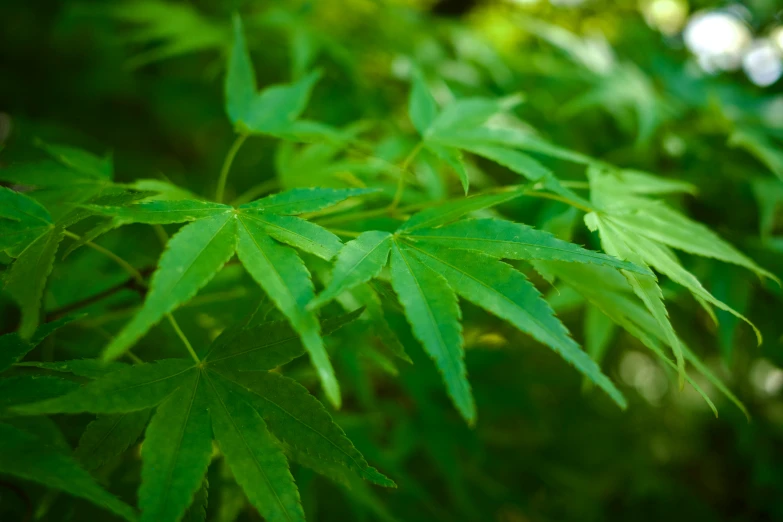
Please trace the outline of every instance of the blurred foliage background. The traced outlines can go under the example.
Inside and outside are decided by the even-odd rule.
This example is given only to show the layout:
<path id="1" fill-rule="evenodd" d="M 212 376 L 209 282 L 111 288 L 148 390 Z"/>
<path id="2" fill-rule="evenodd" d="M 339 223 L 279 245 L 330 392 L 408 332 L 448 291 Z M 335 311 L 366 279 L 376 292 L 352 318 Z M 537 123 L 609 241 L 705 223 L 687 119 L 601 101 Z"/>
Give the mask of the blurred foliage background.
<path id="1" fill-rule="evenodd" d="M 696 184 L 700 192 L 675 202 L 776 274 L 783 273 L 783 13 L 776 0 L 749 0 L 741 4 L 703 0 L 545 0 L 445 1 L 385 0 L 125 2 L 32 0 L 0 4 L 0 139 L 3 164 L 38 156 L 34 138 L 112 152 L 120 182 L 142 178 L 170 180 L 198 194 L 210 193 L 233 132 L 223 113 L 222 82 L 232 11 L 241 11 L 261 85 L 289 81 L 316 66 L 325 72 L 308 109 L 308 117 L 333 124 L 366 126 L 378 140 L 377 155 L 397 162 L 410 146 L 396 129 L 411 129 L 405 112 L 411 64 L 419 64 L 441 102 L 459 96 L 521 94 L 526 100 L 516 113 L 556 144 L 608 161 Z M 361 483 L 345 489 L 300 467 L 294 469 L 309 520 L 490 521 L 506 522 L 571 521 L 783 521 L 783 290 L 733 266 L 685 257 L 684 261 L 715 295 L 757 323 L 766 341 L 757 347 L 751 329 L 724 312 L 717 327 L 684 290 L 664 282 L 672 320 L 685 341 L 706 360 L 748 407 L 752 420 L 714 393 L 720 419 L 691 390 L 679 391 L 671 374 L 633 338 L 611 327 L 563 290 L 549 287 L 549 300 L 580 342 L 605 356 L 602 365 L 631 400 L 625 413 L 582 385 L 576 374 L 555 355 L 501 322 L 466 305 L 467 364 L 479 411 L 478 426 L 470 430 L 451 408 L 434 369 L 410 335 L 402 341 L 417 364 L 393 369 L 365 354 L 349 331 L 332 340 L 347 406 L 335 416 L 366 457 L 400 485 L 396 491 L 379 491 Z M 342 185 L 363 168 L 347 159 L 340 164 L 326 152 L 255 137 L 237 156 L 228 199 L 250 191 L 255 195 L 301 184 Z M 237 266 L 227 268 L 193 303 L 184 327 L 209 331 L 239 318 L 258 296 Z M 67 306 L 124 280 L 103 257 L 85 248 L 55 268 L 50 285 L 48 309 Z M 17 520 L 31 501 L 40 520 L 102 520 L 107 514 L 35 487 L 20 492 L 0 484 L 0 520 Z M 525 200 L 503 208 L 507 216 L 598 248 L 575 212 L 556 202 Z M 129 318 L 111 307 L 138 299 L 130 290 L 96 306 L 82 327 L 100 335 L 82 335 L 78 329 L 59 341 L 71 357 L 95 356 L 116 326 Z M 225 470 L 211 467 L 209 520 L 258 520 Z M 134 240 L 109 234 L 100 243 L 140 266 L 153 266 L 162 245 L 141 227 Z M 139 464 L 118 462 L 99 471 L 112 490 L 133 502 Z M 478 188 L 511 182 L 507 170 L 478 161 L 471 165 L 472 185 Z M 417 191 L 440 199 L 461 191 L 452 177 L 425 176 Z M 175 350 L 174 333 L 160 326 L 139 347 L 138 356 Z M 89 418 L 56 419 L 67 438 L 74 443 Z M 0 301 L 3 331 L 13 330 L 18 312 L 9 300 Z M 293 370 L 302 383 L 317 382 L 305 362 Z M 560 179 L 585 180 L 582 172 L 557 165 Z"/>

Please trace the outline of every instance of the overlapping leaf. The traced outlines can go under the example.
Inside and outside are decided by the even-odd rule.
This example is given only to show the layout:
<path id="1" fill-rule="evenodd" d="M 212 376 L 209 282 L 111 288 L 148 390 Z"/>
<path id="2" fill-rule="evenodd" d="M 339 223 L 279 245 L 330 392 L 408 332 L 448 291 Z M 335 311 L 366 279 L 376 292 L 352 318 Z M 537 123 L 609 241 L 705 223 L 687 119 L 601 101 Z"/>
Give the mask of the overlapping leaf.
<path id="1" fill-rule="evenodd" d="M 625 405 L 624 398 L 588 355 L 581 350 L 534 287 L 523 274 L 500 260 L 553 260 L 601 265 L 651 277 L 649 269 L 559 240 L 548 234 L 523 225 L 496 219 L 456 220 L 471 212 L 507 201 L 522 194 L 514 190 L 466 198 L 446 203 L 439 208 L 422 211 L 403 223 L 395 234 L 371 231 L 346 244 L 337 256 L 331 280 L 325 290 L 308 306 L 316 307 L 378 276 L 390 257 L 391 281 L 416 336 L 442 372 L 446 386 L 457 408 L 470 423 L 474 422 L 476 414 L 463 360 L 460 312 L 457 301 L 459 295 L 509 322 L 553 349 L 604 390 L 621 406 Z"/>
<path id="2" fill-rule="evenodd" d="M 363 189 L 294 189 L 289 191 L 272 195 L 238 207 L 195 200 L 151 201 L 123 207 L 90 206 L 92 211 L 111 216 L 123 223 L 144 223 L 155 224 L 189 222 L 170 240 L 153 276 L 144 306 L 107 347 L 104 358 L 108 360 L 119 357 L 164 316 L 188 300 L 214 276 L 235 252 L 250 273 L 300 334 L 333 404 L 340 405 L 339 388 L 321 338 L 317 320 L 313 312 L 304 308 L 314 295 L 310 274 L 295 250 L 280 244 L 285 243 L 329 260 L 343 245 L 335 235 L 320 227 L 294 215 L 321 210 L 351 197 L 370 192 Z"/>
<path id="3" fill-rule="evenodd" d="M 303 354 L 305 349 L 292 327 L 282 322 L 247 325 L 231 329 L 217 339 L 198 365 L 189 360 L 172 359 L 133 366 L 111 373 L 61 397 L 15 408 L 18 413 L 69 413 L 88 412 L 105 414 L 88 427 L 76 455 L 90 467 L 123 449 L 135 439 L 149 414 L 149 408 L 157 408 L 146 431 L 142 454 L 142 483 L 138 493 L 142 521 L 166 522 L 180 520 L 200 489 L 211 458 L 213 436 L 232 471 L 253 506 L 268 520 L 303 521 L 304 517 L 297 488 L 289 471 L 285 452 L 318 470 L 338 468 L 380 485 L 393 487 L 394 483 L 369 465 L 320 403 L 295 381 L 266 371 Z M 357 317 L 359 311 L 326 321 L 322 329 L 329 333 Z"/>

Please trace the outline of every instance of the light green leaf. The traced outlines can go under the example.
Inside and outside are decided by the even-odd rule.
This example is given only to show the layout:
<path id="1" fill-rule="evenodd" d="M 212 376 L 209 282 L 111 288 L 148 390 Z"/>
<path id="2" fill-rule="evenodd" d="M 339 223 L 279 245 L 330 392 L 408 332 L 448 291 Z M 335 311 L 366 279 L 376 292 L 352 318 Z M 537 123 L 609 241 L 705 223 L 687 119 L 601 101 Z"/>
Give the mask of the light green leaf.
<path id="1" fill-rule="evenodd" d="M 181 359 L 166 359 L 157 362 L 131 366 L 111 373 L 99 379 L 86 384 L 80 388 L 64 396 L 16 408 L 19 412 L 29 414 L 54 413 L 125 413 L 153 407 L 186 382 L 195 371 L 192 361 Z"/>
<path id="2" fill-rule="evenodd" d="M 328 398 L 338 408 L 340 404 L 339 385 L 321 337 L 318 320 L 312 312 L 306 311 L 305 306 L 314 298 L 314 291 L 309 272 L 296 252 L 288 247 L 279 245 L 267 235 L 260 223 L 253 219 L 240 217 L 238 226 L 237 253 L 241 261 L 253 278 L 257 281 L 277 307 L 289 320 L 300 336 L 318 373 Z"/>
<path id="3" fill-rule="evenodd" d="M 109 206 L 85 205 L 90 211 L 112 217 L 122 224 L 138 223 L 155 224 L 165 224 L 187 222 L 227 213 L 232 210 L 231 206 L 218 203 L 196 200 L 155 200 L 127 206 Z"/>
<path id="4" fill-rule="evenodd" d="M 363 233 L 356 239 L 347 243 L 339 253 L 333 269 L 331 281 L 325 290 L 308 305 L 308 309 L 315 309 L 325 304 L 344 292 L 377 276 L 386 264 L 391 246 L 391 233 L 376 231 L 369 231 Z"/>
<path id="5" fill-rule="evenodd" d="M 669 320 L 668 312 L 663 301 L 663 294 L 654 277 L 640 275 L 627 271 L 622 271 L 634 292 L 642 301 L 655 319 L 666 336 L 667 342 L 671 347 L 676 359 L 681 386 L 684 382 L 685 368 L 681 344 Z M 590 213 L 585 216 L 585 222 L 590 230 L 599 232 L 604 250 L 610 254 L 633 262 L 637 264 L 644 264 L 643 260 L 623 239 L 618 231 L 609 220 L 603 219 L 596 213 Z"/>
<path id="6" fill-rule="evenodd" d="M 262 225 L 267 234 L 277 240 L 324 259 L 329 260 L 336 255 L 342 247 L 342 243 L 338 237 L 324 228 L 303 219 L 294 216 L 280 215 L 268 213 L 247 214 L 247 219 L 253 219 Z"/>
<path id="7" fill-rule="evenodd" d="M 31 435 L 7 424 L 0 424 L 0 473 L 8 474 L 38 483 L 46 487 L 56 489 L 86 500 L 106 509 L 131 522 L 136 522 L 137 516 L 133 509 L 100 487 L 89 473 L 78 466 L 72 458 L 44 444 Z"/>
<path id="8" fill-rule="evenodd" d="M 157 409 L 146 431 L 142 452 L 141 485 L 139 489 L 139 506 L 142 512 L 140 522 L 177 522 L 181 519 L 203 481 L 212 453 L 212 435 L 210 427 L 210 406 L 209 393 L 203 372 L 195 370 L 178 390 L 170 395 Z"/>
<path id="9" fill-rule="evenodd" d="M 272 432 L 283 442 L 287 444 L 297 453 L 302 452 L 343 466 L 354 471 L 368 481 L 387 487 L 396 487 L 393 482 L 368 464 L 362 455 L 353 445 L 342 430 L 333 420 L 322 404 L 303 387 L 293 380 L 272 372 L 264 373 L 252 373 L 236 371 L 224 374 L 227 378 L 251 392 L 246 400 L 254 407 L 267 423 Z"/>
<path id="10" fill-rule="evenodd" d="M 553 260 L 604 265 L 649 275 L 653 274 L 648 268 L 636 265 L 605 254 L 584 249 L 572 243 L 560 240 L 547 232 L 535 229 L 526 225 L 498 219 L 474 219 L 461 221 L 437 228 L 416 229 L 409 237 L 418 244 L 476 251 L 496 258 L 520 260 Z"/>
<path id="11" fill-rule="evenodd" d="M 186 225 L 171 238 L 154 274 L 143 307 L 130 322 L 121 330 L 104 351 L 103 360 L 117 359 L 166 314 L 171 312 L 194 296 L 200 288 L 207 284 L 229 259 L 234 254 L 236 238 L 236 221 L 233 213 L 222 213 Z"/>
<path id="12" fill-rule="evenodd" d="M 469 424 L 474 424 L 476 417 L 475 403 L 472 396 L 464 362 L 461 315 L 456 296 L 443 277 L 437 272 L 429 269 L 407 250 L 394 241 L 391 251 L 391 283 L 405 311 L 406 316 L 416 337 L 422 344 L 426 352 L 432 357 L 443 376 L 448 392 L 457 408 Z"/>
<path id="13" fill-rule="evenodd" d="M 309 73 L 296 82 L 290 84 L 272 85 L 257 93 L 256 81 L 250 56 L 244 36 L 241 20 L 237 14 L 234 18 L 234 42 L 229 59 L 225 86 L 226 96 L 226 110 L 229 118 L 241 132 L 278 134 L 287 132 L 304 110 L 307 104 L 313 87 L 320 77 L 320 72 L 316 71 Z"/>
<path id="14" fill-rule="evenodd" d="M 523 191 L 517 188 L 499 192 L 477 195 L 450 201 L 429 209 L 424 210 L 412 216 L 398 228 L 398 232 L 409 233 L 420 228 L 428 228 L 443 225 L 454 221 L 467 214 L 509 201 L 522 195 Z"/>
<path id="15" fill-rule="evenodd" d="M 210 409 L 213 430 L 221 450 L 237 482 L 244 490 L 250 502 L 268 522 L 304 522 L 305 518 L 301 504 L 298 490 L 290 473 L 287 461 L 278 443 L 269 432 L 263 419 L 253 407 L 242 399 L 242 388 L 211 372 L 208 377 Z"/>
<path id="16" fill-rule="evenodd" d="M 510 323 L 520 330 L 553 349 L 580 372 L 600 387 L 622 408 L 626 408 L 626 401 L 614 384 L 601 372 L 598 366 L 577 344 L 535 287 L 529 282 L 525 276 L 508 265 L 490 257 L 477 253 L 468 254 L 444 248 L 420 248 L 410 245 L 405 248 L 433 271 L 443 276 L 448 283 L 458 294 Z"/>
<path id="17" fill-rule="evenodd" d="M 239 206 L 244 213 L 251 210 L 282 215 L 292 215 L 319 211 L 337 204 L 349 198 L 377 192 L 375 189 L 342 189 L 320 188 L 298 188 L 271 195 Z"/>
<path id="18" fill-rule="evenodd" d="M 38 327 L 44 290 L 47 281 L 53 267 L 55 254 L 63 237 L 63 230 L 57 226 L 41 236 L 23 250 L 4 276 L 4 290 L 21 306 L 22 318 L 18 334 L 23 338 L 30 338 Z"/>
<path id="19" fill-rule="evenodd" d="M 121 454 L 139 438 L 145 427 L 150 416 L 151 410 L 138 410 L 140 411 L 109 415 L 100 415 L 86 427 L 74 452 L 74 456 L 86 470 L 92 470 L 101 466 L 111 459 Z"/>
<path id="20" fill-rule="evenodd" d="M 462 185 L 465 194 L 468 194 L 469 184 L 469 180 L 467 171 L 464 164 L 461 152 L 457 149 L 452 147 L 444 146 L 433 143 L 427 143 L 426 148 L 436 156 L 447 164 L 458 176 Z"/>
<path id="21" fill-rule="evenodd" d="M 411 89 L 408 102 L 408 115 L 415 128 L 421 136 L 425 135 L 428 129 L 437 116 L 438 110 L 437 104 L 431 94 L 422 73 L 418 69 L 414 69 L 412 75 Z"/>

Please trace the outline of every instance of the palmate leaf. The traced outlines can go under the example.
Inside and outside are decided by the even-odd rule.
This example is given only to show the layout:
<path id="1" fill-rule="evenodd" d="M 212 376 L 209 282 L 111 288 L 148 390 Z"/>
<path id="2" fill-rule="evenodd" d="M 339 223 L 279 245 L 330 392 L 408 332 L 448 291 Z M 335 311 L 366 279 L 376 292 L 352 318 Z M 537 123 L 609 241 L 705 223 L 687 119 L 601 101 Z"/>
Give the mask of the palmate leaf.
<path id="1" fill-rule="evenodd" d="M 5 187 L 0 187 L 0 251 L 4 251 L 13 257 L 17 257 L 25 248 L 36 240 L 50 231 L 54 225 L 51 215 L 42 205 L 35 200 L 25 195 Z"/>
<path id="2" fill-rule="evenodd" d="M 402 304 L 415 335 L 435 362 L 442 374 L 448 391 L 457 408 L 469 424 L 474 424 L 476 416 L 475 404 L 471 393 L 464 361 L 462 330 L 460 321 L 461 314 L 456 295 L 442 275 L 428 268 L 406 250 L 402 250 L 396 241 L 391 248 L 391 265 L 392 285 Z"/>
<path id="3" fill-rule="evenodd" d="M 0 423 L 0 473 L 8 474 L 74 495 L 112 512 L 128 521 L 133 522 L 137 520 L 135 510 L 100 487 L 89 473 L 83 469 L 69 456 L 42 442 L 31 434 L 4 423 Z"/>
<path id="4" fill-rule="evenodd" d="M 320 76 L 320 72 L 312 72 L 291 84 L 270 86 L 257 93 L 256 79 L 239 16 L 234 16 L 234 41 L 229 60 L 225 84 L 226 102 L 226 111 L 231 121 L 240 132 L 271 134 L 281 136 L 301 131 L 295 124 L 307 104 L 312 90 Z"/>
<path id="5" fill-rule="evenodd" d="M 19 304 L 23 316 L 18 331 L 21 338 L 29 338 L 35 331 L 39 323 L 41 303 L 46 282 L 53 268 L 54 258 L 64 233 L 62 228 L 54 227 L 27 246 L 19 255 L 8 271 L 4 275 L 3 290 L 7 293 Z"/>
<path id="6" fill-rule="evenodd" d="M 37 328 L 35 332 L 29 340 L 23 339 L 18 333 L 11 333 L 0 336 L 0 373 L 5 371 L 24 357 L 29 352 L 55 331 L 73 320 L 75 317 L 65 317 L 58 320 L 43 324 Z"/>
<path id="7" fill-rule="evenodd" d="M 329 400 L 336 406 L 340 405 L 339 387 L 320 334 L 318 321 L 313 311 L 305 308 L 315 295 L 310 273 L 296 251 L 279 243 L 284 243 L 327 259 L 337 254 L 343 243 L 333 234 L 320 226 L 293 215 L 322 210 L 352 197 L 372 192 L 364 189 L 295 189 L 263 198 L 236 208 L 226 205 L 195 200 L 153 201 L 126 206 L 92 206 L 92 210 L 125 223 L 143 223 L 156 224 L 188 222 L 169 242 L 154 274 L 143 307 L 112 341 L 104 352 L 104 360 L 112 360 L 120 356 L 163 317 L 194 296 L 198 290 L 208 283 L 234 253 L 300 335 L 323 384 Z"/>
<path id="8" fill-rule="evenodd" d="M 151 411 L 147 409 L 118 414 L 100 415 L 86 427 L 74 452 L 74 456 L 85 469 L 90 470 L 98 468 L 109 460 L 121 454 L 130 446 L 135 443 L 144 430 L 150 417 Z"/>
<path id="9" fill-rule="evenodd" d="M 290 379 L 265 371 L 305 354 L 305 349 L 291 326 L 283 322 L 267 322 L 232 328 L 216 339 L 199 365 L 190 360 L 173 359 L 128 367 L 100 378 L 56 399 L 15 407 L 17 413 L 74 413 L 83 411 L 115 414 L 99 418 L 90 426 L 77 453 L 96 459 L 121 451 L 135 439 L 149 414 L 149 408 L 157 406 L 146 432 L 142 453 L 142 483 L 138 494 L 142 521 L 171 522 L 180 521 L 191 503 L 204 505 L 198 498 L 204 488 L 204 476 L 210 461 L 213 435 L 235 477 L 250 501 L 266 520 L 304 521 L 297 487 L 290 473 L 283 445 L 309 461 L 317 471 L 335 466 L 381 485 L 394 487 L 394 483 L 369 465 L 331 418 L 324 407 L 302 387 Z M 323 330 L 328 333 L 358 317 L 359 311 L 324 321 Z M 237 362 L 240 370 L 233 370 L 230 361 Z"/>
<path id="10" fill-rule="evenodd" d="M 626 403 L 622 395 L 596 364 L 575 342 L 533 285 L 522 274 L 499 259 L 529 260 L 554 260 L 601 265 L 654 279 L 647 267 L 604 254 L 587 250 L 527 226 L 498 219 L 469 219 L 453 222 L 464 215 L 517 197 L 522 191 L 513 189 L 505 192 L 468 197 L 420 212 L 401 225 L 395 234 L 375 231 L 367 232 L 345 245 L 337 257 L 331 280 L 322 293 L 308 307 L 318 307 L 379 275 L 391 253 L 391 281 L 415 335 L 441 371 L 452 399 L 468 422 L 475 421 L 475 411 L 463 361 L 460 316 L 455 293 L 509 322 L 519 329 L 555 350 L 589 379 L 603 389 L 623 409 Z"/>
<path id="11" fill-rule="evenodd" d="M 595 163 L 592 159 L 557 147 L 516 128 L 488 127 L 488 120 L 494 116 L 506 112 L 520 102 L 521 98 L 517 96 L 497 99 L 471 98 L 457 100 L 440 110 L 432 96 L 421 72 L 416 69 L 413 73 L 408 104 L 409 117 L 420 136 L 424 147 L 439 158 L 457 174 L 467 195 L 469 183 L 461 152 L 469 152 L 493 161 L 532 181 L 540 181 L 548 189 L 583 205 L 589 206 L 588 202 L 561 184 L 550 170 L 520 149 L 571 161 L 590 164 Z"/>

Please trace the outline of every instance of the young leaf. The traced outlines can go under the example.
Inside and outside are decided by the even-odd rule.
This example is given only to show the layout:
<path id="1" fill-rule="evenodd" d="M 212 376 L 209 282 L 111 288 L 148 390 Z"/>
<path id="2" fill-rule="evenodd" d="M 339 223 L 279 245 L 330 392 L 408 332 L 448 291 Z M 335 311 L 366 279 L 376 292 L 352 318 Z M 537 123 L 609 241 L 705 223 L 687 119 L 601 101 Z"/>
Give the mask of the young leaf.
<path id="1" fill-rule="evenodd" d="M 141 522 L 176 522 L 180 520 L 192 501 L 194 495 L 201 485 L 212 453 L 210 421 L 210 409 L 209 391 L 202 372 L 197 370 L 193 372 L 182 386 L 168 397 L 158 408 L 146 431 L 145 439 L 142 449 L 142 479 L 139 491 L 139 506 L 142 511 Z"/>
<path id="2" fill-rule="evenodd" d="M 111 360 L 120 356 L 164 316 L 195 295 L 200 288 L 207 284 L 234 253 L 236 238 L 236 223 L 233 213 L 226 212 L 196 221 L 185 226 L 168 242 L 167 249 L 161 257 L 157 269 L 152 277 L 150 288 L 142 308 L 131 321 L 117 335 L 106 348 L 103 355 L 103 360 Z"/>
<path id="3" fill-rule="evenodd" d="M 46 487 L 57 489 L 84 499 L 110 511 L 130 522 L 136 522 L 137 516 L 133 509 L 100 487 L 89 473 L 78 466 L 72 458 L 44 444 L 30 434 L 6 424 L 0 424 L 0 473 L 11 475 L 38 483 Z"/>
<path id="4" fill-rule="evenodd" d="M 416 229 L 409 235 L 418 244 L 477 251 L 495 258 L 521 260 L 555 260 L 573 262 L 598 264 L 645 274 L 653 275 L 649 269 L 614 257 L 584 249 L 572 243 L 560 240 L 547 232 L 535 229 L 526 225 L 498 219 L 474 219 L 461 221 L 437 228 Z"/>
<path id="5" fill-rule="evenodd" d="M 237 14 L 234 18 L 234 43 L 230 54 L 225 86 L 226 96 L 226 111 L 232 123 L 243 132 L 274 134 L 284 134 L 292 129 L 293 124 L 305 109 L 312 89 L 320 77 L 320 73 L 316 71 L 306 75 L 296 82 L 291 84 L 270 86 L 257 93 L 256 81 L 250 57 L 244 37 L 241 20 Z"/>
<path id="6" fill-rule="evenodd" d="M 550 347 L 583 374 L 600 387 L 622 408 L 626 408 L 626 401 L 614 384 L 601 372 L 598 366 L 576 343 L 534 286 L 522 274 L 506 264 L 478 253 L 467 255 L 463 252 L 441 248 L 436 249 L 408 246 L 403 248 L 435 272 L 441 275 L 458 294 L 505 320 L 542 343 Z"/>
<path id="7" fill-rule="evenodd" d="M 74 452 L 74 456 L 86 470 L 96 469 L 104 464 L 109 460 L 121 454 L 139 438 L 145 427 L 152 411 L 146 409 L 132 412 L 109 415 L 100 415 L 86 427 Z"/>
<path id="8" fill-rule="evenodd" d="M 356 239 L 347 243 L 339 253 L 333 269 L 331 281 L 325 290 L 308 305 L 308 309 L 315 309 L 327 303 L 343 292 L 348 290 L 377 276 L 386 264 L 391 247 L 392 237 L 388 232 L 370 231 L 362 234 Z"/>
<path id="9" fill-rule="evenodd" d="M 209 407 L 215 437 L 226 460 L 230 467 L 237 482 L 244 490 L 251 504 L 270 522 L 284 521 L 293 522 L 305 520 L 298 490 L 290 473 L 287 461 L 278 443 L 269 432 L 263 419 L 253 407 L 242 399 L 241 388 L 216 374 L 211 373 L 206 379 L 210 390 Z"/>
<path id="10" fill-rule="evenodd" d="M 435 119 L 438 113 L 438 107 L 430 91 L 422 74 L 418 69 L 414 68 L 412 74 L 411 89 L 408 104 L 408 114 L 411 121 L 418 132 L 422 136 L 426 135 L 427 130 Z"/>
<path id="11" fill-rule="evenodd" d="M 339 386 L 320 334 L 318 320 L 312 312 L 307 311 L 305 307 L 315 296 L 310 274 L 299 256 L 294 250 L 278 244 L 268 236 L 261 225 L 255 219 L 241 216 L 238 225 L 237 253 L 243 264 L 251 275 L 261 286 L 283 314 L 287 317 L 300 336 L 318 373 L 328 398 L 338 408 L 340 404 Z"/>
<path id="12" fill-rule="evenodd" d="M 461 315 L 456 296 L 445 280 L 439 273 L 428 268 L 395 241 L 391 249 L 391 279 L 392 285 L 399 298 L 416 338 L 421 342 L 428 354 L 432 357 L 443 376 L 447 389 L 456 407 L 467 421 L 472 425 L 475 421 L 476 415 L 475 406 L 468 381 L 464 361 L 462 331 L 460 320 Z"/>

